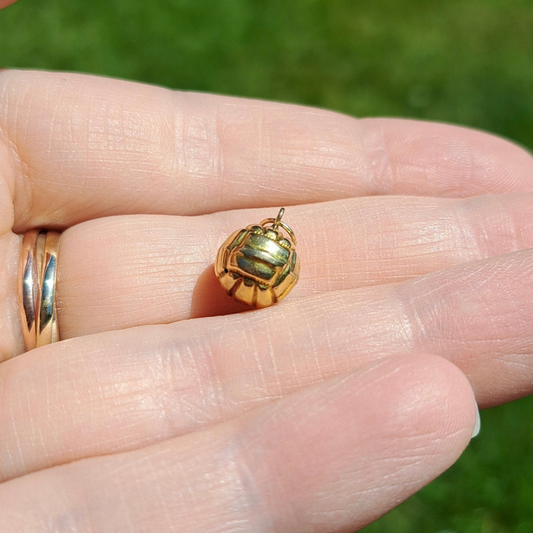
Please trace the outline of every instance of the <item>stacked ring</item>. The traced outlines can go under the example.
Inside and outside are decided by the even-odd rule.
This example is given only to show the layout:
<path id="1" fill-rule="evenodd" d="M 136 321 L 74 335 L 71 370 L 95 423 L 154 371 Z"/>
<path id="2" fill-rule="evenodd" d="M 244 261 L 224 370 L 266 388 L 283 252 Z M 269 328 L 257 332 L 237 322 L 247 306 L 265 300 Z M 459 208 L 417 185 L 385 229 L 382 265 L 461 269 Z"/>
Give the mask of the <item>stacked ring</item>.
<path id="1" fill-rule="evenodd" d="M 59 337 L 55 296 L 58 251 L 60 234 L 52 231 L 32 230 L 25 234 L 22 243 L 19 270 L 19 294 L 22 328 L 26 350 L 28 350 L 58 341 Z"/>

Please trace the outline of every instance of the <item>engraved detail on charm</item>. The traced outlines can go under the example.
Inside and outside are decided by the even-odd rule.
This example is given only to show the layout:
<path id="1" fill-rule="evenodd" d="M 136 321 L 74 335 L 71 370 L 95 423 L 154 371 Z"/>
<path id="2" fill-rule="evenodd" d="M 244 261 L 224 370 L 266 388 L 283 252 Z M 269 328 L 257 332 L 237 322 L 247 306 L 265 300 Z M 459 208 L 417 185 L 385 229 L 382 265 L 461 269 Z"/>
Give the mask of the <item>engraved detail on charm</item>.
<path id="1" fill-rule="evenodd" d="M 215 273 L 225 291 L 236 300 L 254 307 L 263 308 L 278 302 L 288 295 L 298 280 L 300 269 L 299 261 L 296 251 L 296 238 L 291 228 L 282 219 L 285 209 L 281 208 L 276 218 L 265 219 L 259 224 L 252 224 L 245 229 L 237 230 L 228 237 L 218 251 L 215 266 Z M 280 229 L 285 230 L 285 234 Z"/>

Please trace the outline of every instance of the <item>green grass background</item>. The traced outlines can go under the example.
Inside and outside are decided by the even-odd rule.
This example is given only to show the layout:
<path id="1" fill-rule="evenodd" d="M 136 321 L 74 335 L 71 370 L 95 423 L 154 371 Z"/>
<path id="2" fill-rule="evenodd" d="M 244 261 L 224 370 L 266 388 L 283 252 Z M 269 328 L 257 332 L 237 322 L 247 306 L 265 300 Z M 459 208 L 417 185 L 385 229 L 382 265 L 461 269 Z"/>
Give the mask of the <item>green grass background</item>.
<path id="1" fill-rule="evenodd" d="M 155 0 L 24 0 L 0 13 L 0 67 L 60 69 L 120 77 L 185 89 L 294 102 L 329 108 L 358 116 L 388 115 L 447 121 L 483 128 L 508 137 L 528 147 L 533 147 L 533 0 Z M 364 531 L 368 532 L 533 533 L 533 400 L 527 399 L 482 413 L 482 432 L 454 467 L 414 497 Z"/>

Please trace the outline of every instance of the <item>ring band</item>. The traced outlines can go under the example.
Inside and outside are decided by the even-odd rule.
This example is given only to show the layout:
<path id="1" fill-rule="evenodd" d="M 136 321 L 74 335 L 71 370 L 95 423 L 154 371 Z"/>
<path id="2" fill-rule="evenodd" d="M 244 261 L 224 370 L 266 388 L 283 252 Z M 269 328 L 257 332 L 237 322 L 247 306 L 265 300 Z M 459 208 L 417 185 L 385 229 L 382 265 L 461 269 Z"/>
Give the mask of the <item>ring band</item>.
<path id="1" fill-rule="evenodd" d="M 26 351 L 58 341 L 59 335 L 55 296 L 57 273 L 57 263 L 59 244 L 59 233 L 53 231 L 31 230 L 25 234 L 22 243 L 19 270 L 19 298 L 21 315 L 22 329 Z"/>
<path id="2" fill-rule="evenodd" d="M 36 347 L 36 317 L 37 301 L 39 288 L 37 272 L 36 255 L 36 241 L 39 233 L 37 229 L 25 233 L 22 243 L 19 267 L 19 279 L 18 283 L 22 328 L 25 346 L 26 350 L 30 350 Z"/>

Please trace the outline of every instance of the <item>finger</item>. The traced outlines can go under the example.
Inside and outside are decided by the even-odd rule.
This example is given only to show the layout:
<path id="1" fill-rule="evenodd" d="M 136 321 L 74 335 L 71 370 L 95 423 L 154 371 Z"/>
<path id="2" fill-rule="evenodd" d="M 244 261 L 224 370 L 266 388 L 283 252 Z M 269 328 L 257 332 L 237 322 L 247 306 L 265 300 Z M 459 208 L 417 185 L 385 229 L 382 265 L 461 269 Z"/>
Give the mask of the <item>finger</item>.
<path id="1" fill-rule="evenodd" d="M 250 309 L 228 297 L 219 286 L 212 266 L 218 248 L 226 237 L 236 229 L 264 219 L 269 212 L 241 211 L 196 218 L 164 217 L 111 217 L 76 226 L 63 234 L 57 296 L 62 338 L 146 324 L 167 323 L 193 317 L 208 316 Z M 298 251 L 302 265 L 301 279 L 290 298 L 304 297 L 323 292 L 399 281 L 465 262 L 511 252 L 533 246 L 533 195 L 485 196 L 466 200 L 389 197 L 354 199 L 292 208 L 285 216 L 298 235 Z"/>
<path id="2" fill-rule="evenodd" d="M 390 360 L 355 373 L 326 381 L 227 424 L 136 451 L 113 456 L 97 457 L 25 476 L 0 485 L 0 531 L 41 532 L 45 523 L 51 531 L 67 529 L 79 533 L 163 532 L 308 531 L 334 532 L 353 531 L 371 522 L 425 485 L 453 463 L 469 442 L 475 418 L 475 404 L 469 383 L 454 366 L 436 356 L 417 356 Z"/>
<path id="3" fill-rule="evenodd" d="M 4 8 L 10 5 L 11 5 L 17 1 L 15 0 L 0 0 L 0 9 Z"/>
<path id="4" fill-rule="evenodd" d="M 533 330 L 531 324 L 533 313 L 533 249 L 437 272 L 399 284 L 342 291 L 289 301 L 277 307 L 251 313 L 180 322 L 171 326 L 150 326 L 78 338 L 34 350 L 0 365 L 2 456 L 0 474 L 4 479 L 63 462 L 131 449 L 193 431 L 229 419 L 300 388 L 387 357 L 433 352 L 449 359 L 467 374 L 482 408 L 533 393 Z"/>
<path id="5" fill-rule="evenodd" d="M 4 162 L 13 172 L 12 188 L 16 214 L 15 232 L 21 232 L 32 226 L 65 226 L 106 215 L 145 213 L 191 215 L 239 208 L 310 203 L 363 195 L 394 194 L 464 196 L 488 193 L 533 192 L 533 158 L 521 148 L 490 135 L 447 125 L 385 119 L 358 121 L 344 115 L 303 107 L 200 94 L 176 93 L 161 88 L 77 74 L 8 71 L 0 74 L 0 138 L 11 150 Z"/>
<path id="6" fill-rule="evenodd" d="M 218 247 L 229 233 L 267 216 L 266 211 L 244 210 L 194 218 L 170 217 L 110 217 L 78 225 L 65 232 L 61 239 L 57 299 L 61 337 L 65 338 L 146 324 L 166 323 L 188 318 L 229 313 L 249 309 L 227 297 L 216 280 L 212 265 Z M 327 291 L 398 281 L 468 261 L 505 253 L 533 246 L 533 203 L 530 195 L 485 196 L 462 200 L 447 199 L 388 197 L 363 198 L 294 207 L 286 214 L 299 239 L 298 252 L 303 263 L 302 278 L 290 298 L 303 297 Z M 23 350 L 16 290 L 19 240 L 6 237 L 4 289 L 3 358 L 9 358 Z"/>

